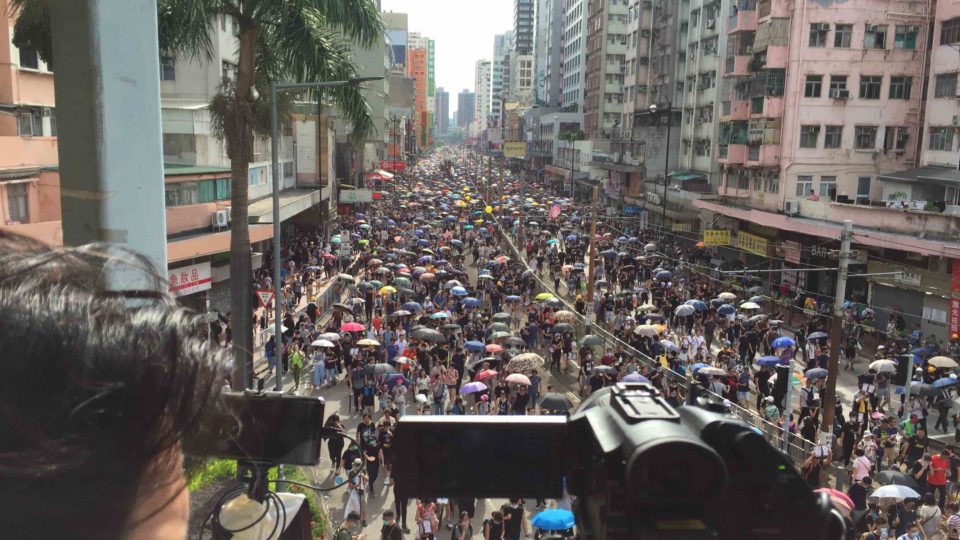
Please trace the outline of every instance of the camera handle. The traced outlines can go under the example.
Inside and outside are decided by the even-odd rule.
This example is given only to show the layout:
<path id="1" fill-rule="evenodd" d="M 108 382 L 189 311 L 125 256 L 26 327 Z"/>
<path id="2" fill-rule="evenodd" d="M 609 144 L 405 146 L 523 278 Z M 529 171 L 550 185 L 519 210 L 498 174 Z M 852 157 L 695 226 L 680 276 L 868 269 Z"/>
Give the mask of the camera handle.
<path id="1" fill-rule="evenodd" d="M 247 496 L 251 499 L 261 503 L 267 498 L 269 490 L 268 489 L 269 480 L 268 476 L 269 470 L 278 465 L 274 463 L 242 460 L 237 460 L 237 479 L 247 486 Z"/>

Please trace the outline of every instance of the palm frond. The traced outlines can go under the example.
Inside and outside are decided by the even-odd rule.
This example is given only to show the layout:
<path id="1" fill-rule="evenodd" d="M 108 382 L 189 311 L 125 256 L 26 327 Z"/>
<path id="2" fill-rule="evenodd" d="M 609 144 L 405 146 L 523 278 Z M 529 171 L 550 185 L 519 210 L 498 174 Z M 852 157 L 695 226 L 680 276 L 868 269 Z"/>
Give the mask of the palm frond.
<path id="1" fill-rule="evenodd" d="M 369 47 L 382 42 L 385 38 L 385 29 L 376 4 L 373 0 L 305 0 L 308 6 L 320 14 L 326 27 L 342 33 L 346 39 L 365 47 Z"/>
<path id="2" fill-rule="evenodd" d="M 52 52 L 52 38 L 50 22 L 49 6 L 47 0 L 9 0 L 8 15 L 16 18 L 13 35 L 13 44 L 19 48 L 27 48 L 36 51 L 39 57 L 52 68 L 53 63 Z"/>
<path id="3" fill-rule="evenodd" d="M 217 19 L 225 10 L 225 2 L 221 0 L 158 0 L 158 33 L 160 50 L 179 54 L 198 61 L 208 61 L 213 58 L 214 48 L 211 38 L 213 27 Z"/>

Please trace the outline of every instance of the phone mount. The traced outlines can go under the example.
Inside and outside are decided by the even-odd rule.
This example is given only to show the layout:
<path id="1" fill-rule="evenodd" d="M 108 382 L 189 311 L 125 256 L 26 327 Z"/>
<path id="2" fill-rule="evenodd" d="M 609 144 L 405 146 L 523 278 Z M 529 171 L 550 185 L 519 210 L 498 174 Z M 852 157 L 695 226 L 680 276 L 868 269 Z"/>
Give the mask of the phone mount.
<path id="1" fill-rule="evenodd" d="M 237 460 L 237 480 L 241 482 L 247 486 L 246 495 L 251 499 L 261 503 L 266 500 L 269 490 L 268 486 L 269 482 L 268 474 L 270 469 L 279 465 L 271 462 Z"/>

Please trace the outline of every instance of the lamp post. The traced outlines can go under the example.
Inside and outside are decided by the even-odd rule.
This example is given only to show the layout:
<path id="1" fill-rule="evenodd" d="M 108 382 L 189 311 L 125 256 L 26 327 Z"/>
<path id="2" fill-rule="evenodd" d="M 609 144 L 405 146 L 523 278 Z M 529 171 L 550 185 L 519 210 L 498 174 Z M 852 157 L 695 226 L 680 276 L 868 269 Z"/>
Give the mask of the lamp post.
<path id="1" fill-rule="evenodd" d="M 277 101 L 277 94 L 282 91 L 319 89 L 356 85 L 364 82 L 384 79 L 382 77 L 366 77 L 347 80 L 309 83 L 271 83 L 271 135 L 273 206 L 273 219 L 274 293 L 275 311 L 274 332 L 276 361 L 275 368 L 275 390 L 283 392 L 281 353 L 282 355 L 282 311 L 280 302 L 282 293 L 281 280 L 281 230 L 280 207 L 280 184 L 278 110 Z"/>
<path id="2" fill-rule="evenodd" d="M 672 117 L 672 104 L 668 101 L 665 106 L 667 117 L 667 128 L 665 145 L 664 182 L 664 189 L 661 204 L 662 213 L 660 223 L 660 233 L 661 239 L 664 237 L 667 201 L 667 195 L 669 180 L 669 147 L 671 131 Z M 649 107 L 652 120 L 658 112 L 658 106 L 652 103 Z"/>

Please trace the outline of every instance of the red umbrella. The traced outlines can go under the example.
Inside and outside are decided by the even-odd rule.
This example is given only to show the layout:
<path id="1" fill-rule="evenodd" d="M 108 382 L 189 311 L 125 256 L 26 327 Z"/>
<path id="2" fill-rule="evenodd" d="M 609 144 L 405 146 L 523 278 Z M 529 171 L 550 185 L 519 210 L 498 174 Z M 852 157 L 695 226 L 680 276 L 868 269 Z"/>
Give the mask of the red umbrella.
<path id="1" fill-rule="evenodd" d="M 330 253 L 324 253 L 322 256 L 323 259 L 335 259 L 336 257 L 336 256 Z"/>
<path id="2" fill-rule="evenodd" d="M 365 326 L 361 324 L 355 322 L 352 322 L 341 325 L 340 330 L 350 332 L 360 332 L 366 330 Z"/>
<path id="3" fill-rule="evenodd" d="M 502 346 L 498 344 L 494 343 L 490 343 L 492 344 L 487 344 L 485 348 L 487 352 L 494 353 L 501 352 L 504 350 Z"/>
<path id="4" fill-rule="evenodd" d="M 480 372 L 475 376 L 475 381 L 483 381 L 494 377 L 498 375 L 498 371 L 488 369 Z"/>

